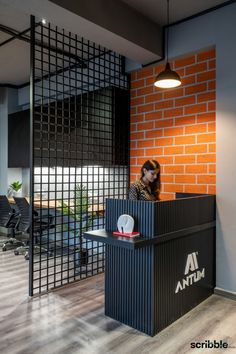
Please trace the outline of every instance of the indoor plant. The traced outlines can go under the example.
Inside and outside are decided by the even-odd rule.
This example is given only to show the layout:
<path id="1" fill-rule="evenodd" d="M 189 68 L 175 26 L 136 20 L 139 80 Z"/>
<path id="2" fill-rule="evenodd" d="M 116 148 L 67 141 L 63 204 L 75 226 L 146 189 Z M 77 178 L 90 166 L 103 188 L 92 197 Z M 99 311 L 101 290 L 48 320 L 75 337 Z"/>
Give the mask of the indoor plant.
<path id="1" fill-rule="evenodd" d="M 92 225 L 93 219 L 93 214 L 89 210 L 91 203 L 91 198 L 88 193 L 86 187 L 80 184 L 76 184 L 74 198 L 74 202 L 72 206 L 62 201 L 61 203 L 63 216 L 67 218 L 67 222 L 66 223 L 63 217 L 62 230 L 64 234 L 66 231 L 66 240 L 70 240 L 69 233 L 72 233 L 72 246 L 74 243 L 74 238 L 77 237 L 79 238 L 79 246 L 76 252 L 78 256 L 77 262 L 81 265 L 86 265 L 88 261 L 88 250 L 85 248 L 83 248 L 83 242 L 82 237 L 83 233 L 89 229 Z"/>
<path id="2" fill-rule="evenodd" d="M 14 181 L 16 182 L 12 182 L 9 186 L 8 192 L 9 196 L 16 196 L 18 195 L 20 190 L 22 187 L 22 183 L 19 181 Z"/>

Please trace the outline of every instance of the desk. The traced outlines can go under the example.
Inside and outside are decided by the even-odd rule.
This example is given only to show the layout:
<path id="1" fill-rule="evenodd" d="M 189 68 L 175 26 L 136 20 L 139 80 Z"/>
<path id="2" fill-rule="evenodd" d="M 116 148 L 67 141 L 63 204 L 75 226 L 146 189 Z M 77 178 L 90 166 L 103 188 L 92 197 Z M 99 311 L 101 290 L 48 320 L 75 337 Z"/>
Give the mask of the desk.
<path id="1" fill-rule="evenodd" d="M 73 209 L 74 205 L 74 200 L 72 199 L 69 200 L 69 202 L 68 204 L 68 200 L 54 200 L 34 199 L 34 207 L 36 208 L 55 209 L 61 209 L 62 207 L 62 201 Z M 89 212 L 93 212 L 98 214 L 104 212 L 104 205 L 102 204 L 93 204 L 95 205 L 90 205 L 88 209 Z M 8 199 L 11 204 L 15 204 L 14 198 L 10 197 Z M 25 197 L 28 202 L 30 203 L 30 199 L 29 197 Z"/>
<path id="2" fill-rule="evenodd" d="M 212 294 L 215 284 L 215 196 L 207 195 L 194 195 L 183 194 L 178 198 L 170 201 L 152 202 L 130 200 L 106 199 L 106 210 L 105 230 L 96 230 L 84 232 L 84 238 L 105 244 L 106 251 L 105 266 L 105 315 L 110 317 L 152 336 L 162 330 Z M 132 239 L 114 236 L 111 232 L 117 229 L 117 219 L 122 214 L 130 214 L 135 220 L 135 231 L 141 232 L 139 237 Z"/>

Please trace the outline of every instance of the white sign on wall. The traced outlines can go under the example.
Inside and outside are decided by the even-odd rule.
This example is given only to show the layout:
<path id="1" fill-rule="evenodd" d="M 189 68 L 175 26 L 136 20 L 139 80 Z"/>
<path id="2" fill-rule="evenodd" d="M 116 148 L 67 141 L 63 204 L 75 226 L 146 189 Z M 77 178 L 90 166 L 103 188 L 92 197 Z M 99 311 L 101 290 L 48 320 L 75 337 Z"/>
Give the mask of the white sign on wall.
<path id="1" fill-rule="evenodd" d="M 186 262 L 184 274 L 185 276 L 182 280 L 178 281 L 175 291 L 176 294 L 180 291 L 184 290 L 187 287 L 192 285 L 197 282 L 201 279 L 205 277 L 205 268 L 199 269 L 198 261 L 197 256 L 198 256 L 198 252 L 194 252 L 190 254 L 188 254 Z"/>

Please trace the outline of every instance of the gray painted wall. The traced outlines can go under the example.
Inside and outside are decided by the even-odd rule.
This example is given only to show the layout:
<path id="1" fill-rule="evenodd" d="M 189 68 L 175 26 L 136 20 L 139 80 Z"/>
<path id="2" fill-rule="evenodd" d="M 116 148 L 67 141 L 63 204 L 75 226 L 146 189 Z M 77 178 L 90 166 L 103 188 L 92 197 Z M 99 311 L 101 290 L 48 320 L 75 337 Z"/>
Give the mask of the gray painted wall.
<path id="1" fill-rule="evenodd" d="M 236 292 L 236 191 L 235 187 L 236 183 L 236 160 L 235 156 L 236 148 L 236 48 L 235 40 L 236 34 L 236 4 L 234 3 L 211 13 L 181 24 L 175 26 L 170 29 L 169 51 L 170 57 L 176 57 L 187 53 L 194 52 L 213 45 L 216 45 L 216 69 L 217 77 L 216 100 L 217 104 L 216 108 L 217 150 L 217 256 L 216 260 L 217 266 L 217 272 L 216 283 L 217 287 L 229 291 Z"/>

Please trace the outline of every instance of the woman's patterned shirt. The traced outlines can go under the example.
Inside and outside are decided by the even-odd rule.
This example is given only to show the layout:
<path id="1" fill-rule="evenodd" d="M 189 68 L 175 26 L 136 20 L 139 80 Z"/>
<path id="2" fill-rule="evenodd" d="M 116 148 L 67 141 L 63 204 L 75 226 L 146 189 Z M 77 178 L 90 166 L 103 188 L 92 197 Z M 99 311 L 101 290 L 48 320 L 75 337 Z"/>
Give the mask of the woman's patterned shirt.
<path id="1" fill-rule="evenodd" d="M 152 201 L 156 201 L 158 200 L 157 195 L 156 193 L 152 193 L 150 187 L 146 185 L 141 181 L 143 180 L 138 180 L 131 185 L 129 191 L 128 198 L 132 200 Z"/>

